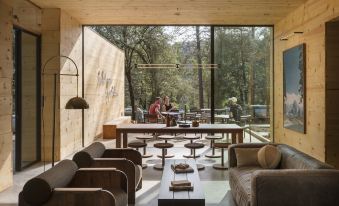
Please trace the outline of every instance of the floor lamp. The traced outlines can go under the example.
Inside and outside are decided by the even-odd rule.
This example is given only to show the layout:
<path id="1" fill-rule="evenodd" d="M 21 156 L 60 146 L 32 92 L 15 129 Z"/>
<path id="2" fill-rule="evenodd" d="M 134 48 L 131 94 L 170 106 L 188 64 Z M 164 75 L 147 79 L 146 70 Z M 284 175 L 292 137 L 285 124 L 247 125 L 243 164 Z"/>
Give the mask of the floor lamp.
<path id="1" fill-rule="evenodd" d="M 56 114 L 55 116 L 56 110 L 56 97 L 57 77 L 60 76 L 76 76 L 77 80 L 77 95 L 74 97 L 68 100 L 66 104 L 65 109 L 88 109 L 89 105 L 88 104 L 84 98 L 78 96 L 78 92 L 79 82 L 78 83 L 79 75 L 78 68 L 74 60 L 69 57 L 62 55 L 58 55 L 50 58 L 46 61 L 43 67 L 42 72 L 43 70 L 43 75 L 52 75 L 54 76 L 54 80 L 53 101 L 53 117 L 52 138 L 52 167 L 54 166 L 55 158 L 54 159 L 55 149 L 55 128 Z M 56 58 L 61 59 L 61 58 L 65 58 L 71 61 L 74 65 L 76 70 L 76 74 L 72 74 L 52 73 L 45 73 L 45 69 L 49 62 Z"/>

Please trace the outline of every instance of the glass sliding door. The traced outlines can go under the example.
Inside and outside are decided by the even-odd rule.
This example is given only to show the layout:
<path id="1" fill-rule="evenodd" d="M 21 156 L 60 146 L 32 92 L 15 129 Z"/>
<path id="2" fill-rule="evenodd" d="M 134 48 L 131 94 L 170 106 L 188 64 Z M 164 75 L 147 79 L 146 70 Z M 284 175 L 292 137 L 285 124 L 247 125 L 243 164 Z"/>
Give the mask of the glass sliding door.
<path id="1" fill-rule="evenodd" d="M 15 29 L 15 48 L 14 61 L 15 71 L 14 75 L 15 87 L 15 109 L 14 107 L 15 121 L 15 170 L 18 171 L 40 160 L 40 83 L 40 37 L 36 35 L 17 29 Z"/>
<path id="2" fill-rule="evenodd" d="M 219 68 L 215 71 L 215 107 L 216 115 L 221 108 L 226 108 L 226 112 L 231 116 L 230 123 L 235 123 L 245 127 L 245 138 L 249 136 L 258 139 L 272 141 L 271 136 L 271 125 L 270 114 L 271 110 L 270 91 L 270 86 L 272 50 L 272 27 L 215 27 L 214 40 L 214 53 L 215 63 L 219 64 Z"/>

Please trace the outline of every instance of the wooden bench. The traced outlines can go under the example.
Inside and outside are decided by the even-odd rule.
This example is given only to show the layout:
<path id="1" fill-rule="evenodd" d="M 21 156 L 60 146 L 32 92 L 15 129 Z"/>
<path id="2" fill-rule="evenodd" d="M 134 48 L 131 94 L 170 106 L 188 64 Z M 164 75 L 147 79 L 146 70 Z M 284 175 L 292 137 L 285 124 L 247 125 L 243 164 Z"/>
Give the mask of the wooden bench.
<path id="1" fill-rule="evenodd" d="M 117 135 L 116 131 L 117 125 L 123 124 L 126 124 L 131 123 L 131 117 L 129 116 L 123 116 L 121 117 L 120 117 L 105 123 L 103 126 L 103 139 L 114 139 L 118 136 Z"/>
<path id="2" fill-rule="evenodd" d="M 175 205 L 196 206 L 205 206 L 205 200 L 204 191 L 201 184 L 198 171 L 196 165 L 195 161 L 191 159 L 185 160 L 180 160 L 170 159 L 166 161 L 161 182 L 161 186 L 159 191 L 158 204 L 160 206 L 171 206 Z M 192 183 L 193 187 L 193 191 L 170 191 L 169 188 L 172 180 L 188 180 Z M 181 173 L 177 174 L 173 172 L 171 168 L 171 164 L 178 164 L 181 163 L 186 163 L 190 165 L 194 169 L 194 173 Z"/>

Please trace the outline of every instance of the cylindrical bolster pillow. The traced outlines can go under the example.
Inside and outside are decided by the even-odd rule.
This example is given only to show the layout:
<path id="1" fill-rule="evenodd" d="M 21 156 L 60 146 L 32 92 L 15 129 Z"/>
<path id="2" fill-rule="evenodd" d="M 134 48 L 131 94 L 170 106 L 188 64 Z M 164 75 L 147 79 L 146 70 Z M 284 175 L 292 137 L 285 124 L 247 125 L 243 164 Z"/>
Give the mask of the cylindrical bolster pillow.
<path id="1" fill-rule="evenodd" d="M 76 153 L 73 157 L 73 161 L 75 161 L 79 168 L 88 167 L 90 167 L 92 163 L 93 158 L 101 158 L 106 149 L 104 145 L 102 143 L 98 142 L 95 142 L 93 143 L 81 151 Z"/>
<path id="2" fill-rule="evenodd" d="M 35 177 L 30 180 L 24 185 L 22 194 L 24 199 L 28 204 L 35 205 L 40 205 L 48 201 L 52 193 L 54 188 L 63 187 L 67 186 L 74 176 L 78 168 L 76 164 L 71 160 L 63 160 L 54 167 L 39 175 Z"/>

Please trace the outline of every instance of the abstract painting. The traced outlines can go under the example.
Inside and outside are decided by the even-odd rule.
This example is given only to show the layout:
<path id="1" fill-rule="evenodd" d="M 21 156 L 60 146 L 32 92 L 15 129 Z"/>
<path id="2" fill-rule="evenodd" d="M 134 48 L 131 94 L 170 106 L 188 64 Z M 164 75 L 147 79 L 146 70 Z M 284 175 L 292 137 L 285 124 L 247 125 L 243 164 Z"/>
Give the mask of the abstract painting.
<path id="1" fill-rule="evenodd" d="M 283 81 L 284 107 L 284 127 L 301 133 L 306 133 L 305 123 L 306 119 L 305 110 L 305 72 L 305 48 L 306 48 L 305 44 L 299 45 L 284 51 L 283 54 L 283 75 L 284 83 Z"/>

